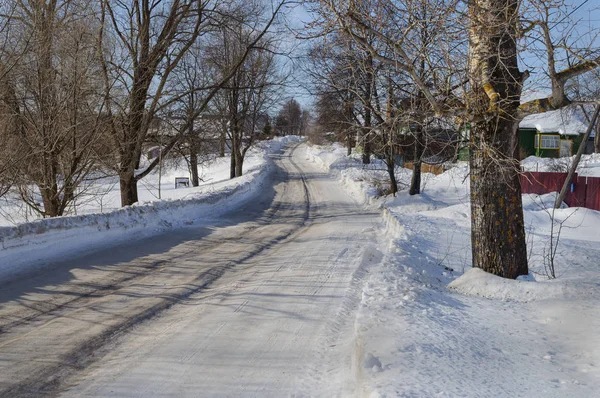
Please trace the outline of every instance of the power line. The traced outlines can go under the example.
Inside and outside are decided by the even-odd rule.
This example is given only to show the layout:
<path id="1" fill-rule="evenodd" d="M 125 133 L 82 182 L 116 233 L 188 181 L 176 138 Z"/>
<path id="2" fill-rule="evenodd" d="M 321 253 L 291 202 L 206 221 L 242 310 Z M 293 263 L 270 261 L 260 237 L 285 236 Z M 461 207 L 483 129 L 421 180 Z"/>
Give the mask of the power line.
<path id="1" fill-rule="evenodd" d="M 552 29 L 557 25 L 561 23 L 569 17 L 584 5 L 590 0 L 584 0 L 581 4 L 569 13 L 563 18 L 559 21 L 554 24 L 550 29 Z"/>

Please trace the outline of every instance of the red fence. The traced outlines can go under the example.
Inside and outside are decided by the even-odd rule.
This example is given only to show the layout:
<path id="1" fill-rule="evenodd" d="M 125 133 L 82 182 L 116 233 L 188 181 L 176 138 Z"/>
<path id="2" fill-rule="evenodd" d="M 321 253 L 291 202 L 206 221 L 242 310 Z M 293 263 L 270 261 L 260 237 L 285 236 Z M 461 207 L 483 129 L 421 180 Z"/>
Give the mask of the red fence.
<path id="1" fill-rule="evenodd" d="M 564 202 L 571 207 L 584 207 L 596 210 L 600 210 L 600 177 L 582 177 L 575 174 L 570 188 L 565 198 Z M 522 193 L 526 193 L 543 194 L 551 192 L 560 192 L 563 184 L 567 176 L 567 173 L 544 172 L 523 172 L 521 176 L 521 181 Z"/>

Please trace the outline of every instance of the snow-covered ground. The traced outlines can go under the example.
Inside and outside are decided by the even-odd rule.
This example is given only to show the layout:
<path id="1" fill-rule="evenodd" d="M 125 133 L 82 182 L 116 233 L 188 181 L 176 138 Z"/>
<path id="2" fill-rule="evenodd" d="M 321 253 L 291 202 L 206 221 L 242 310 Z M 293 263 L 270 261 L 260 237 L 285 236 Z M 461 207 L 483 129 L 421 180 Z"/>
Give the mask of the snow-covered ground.
<path id="1" fill-rule="evenodd" d="M 300 138 L 289 136 L 260 143 L 248 153 L 242 177 L 229 180 L 229 157 L 216 159 L 202 170 L 203 183 L 198 187 L 174 189 L 175 176 L 187 176 L 187 168 L 167 168 L 161 178 L 161 201 L 154 196 L 158 190 L 158 173 L 151 174 L 139 183 L 140 202 L 132 207 L 119 208 L 120 200 L 118 182 L 108 182 L 96 189 L 104 191 L 102 212 L 99 203 L 91 199 L 81 204 L 76 215 L 26 222 L 6 204 L 0 204 L 1 213 L 12 215 L 4 220 L 4 224 L 11 224 L 7 221 L 21 221 L 14 225 L 0 225 L 0 279 L 15 276 L 23 271 L 22 264 L 43 267 L 48 258 L 107 245 L 131 237 L 142 238 L 164 230 L 192 224 L 212 219 L 245 201 L 260 191 L 272 169 L 269 155 L 280 150 L 289 142 L 298 142 Z"/>
<path id="2" fill-rule="evenodd" d="M 350 194 L 367 206 L 381 208 L 387 224 L 387 241 L 391 243 L 383 262 L 372 270 L 363 290 L 362 302 L 355 323 L 356 357 L 360 395 L 374 397 L 593 397 L 600 391 L 600 231 L 600 212 L 581 208 L 561 208 L 554 213 L 554 234 L 562 226 L 555 263 L 557 279 L 548 279 L 547 261 L 552 224 L 551 211 L 554 195 L 524 195 L 523 199 L 530 257 L 530 275 L 517 281 L 505 280 L 471 268 L 470 249 L 470 221 L 468 167 L 463 163 L 439 176 L 423 175 L 423 194 L 412 197 L 401 191 L 397 197 L 377 197 L 377 185 L 385 184 L 385 171 L 379 162 L 364 169 L 358 158 L 346 157 L 344 148 L 335 145 L 327 147 L 308 147 L 307 156 L 326 170 L 336 173 Z M 600 156 L 584 156 L 580 170 L 581 175 L 600 175 Z M 529 158 L 522 162 L 525 169 L 544 171 L 554 167 L 550 159 Z M 410 170 L 398 169 L 397 176 L 403 187 L 409 183 Z"/>

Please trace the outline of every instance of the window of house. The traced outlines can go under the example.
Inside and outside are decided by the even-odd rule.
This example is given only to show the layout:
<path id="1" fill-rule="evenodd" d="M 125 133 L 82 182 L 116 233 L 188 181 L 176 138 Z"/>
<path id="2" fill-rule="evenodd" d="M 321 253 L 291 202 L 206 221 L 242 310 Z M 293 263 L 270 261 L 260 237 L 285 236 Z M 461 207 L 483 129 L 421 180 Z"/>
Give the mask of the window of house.
<path id="1" fill-rule="evenodd" d="M 545 149 L 558 149 L 560 145 L 560 136 L 556 135 L 538 135 L 540 134 L 536 135 L 536 148 Z M 540 143 L 540 138 L 541 140 L 541 146 Z"/>

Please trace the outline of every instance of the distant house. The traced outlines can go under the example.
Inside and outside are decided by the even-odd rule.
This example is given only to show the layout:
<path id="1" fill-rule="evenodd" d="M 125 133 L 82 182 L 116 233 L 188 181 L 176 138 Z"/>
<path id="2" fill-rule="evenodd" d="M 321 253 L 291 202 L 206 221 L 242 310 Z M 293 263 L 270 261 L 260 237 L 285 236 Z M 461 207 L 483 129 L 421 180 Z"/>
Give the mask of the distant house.
<path id="1" fill-rule="evenodd" d="M 456 125 L 451 119 L 445 118 L 429 118 L 419 124 L 412 123 L 400 129 L 394 148 L 395 153 L 401 154 L 402 161 L 412 162 L 417 160 L 418 155 L 413 149 L 416 142 L 416 137 L 420 135 L 420 139 L 423 146 L 423 152 L 420 156 L 421 160 L 426 163 L 435 164 L 441 163 L 455 159 L 460 138 L 460 134 Z"/>
<path id="2" fill-rule="evenodd" d="M 528 116 L 521 121 L 518 130 L 520 159 L 530 156 L 535 156 L 549 158 L 568 157 L 577 152 L 587 127 L 571 110 L 557 110 Z M 470 128 L 467 126 L 461 130 L 462 142 L 459 148 L 458 160 L 469 160 L 469 154 L 468 143 Z"/>
<path id="3" fill-rule="evenodd" d="M 533 155 L 540 157 L 553 158 L 571 156 L 578 150 L 587 127 L 583 122 L 578 119 L 572 111 L 564 110 L 557 110 L 539 114 L 531 115 L 524 118 L 519 125 L 519 137 L 520 155 L 522 158 Z"/>

